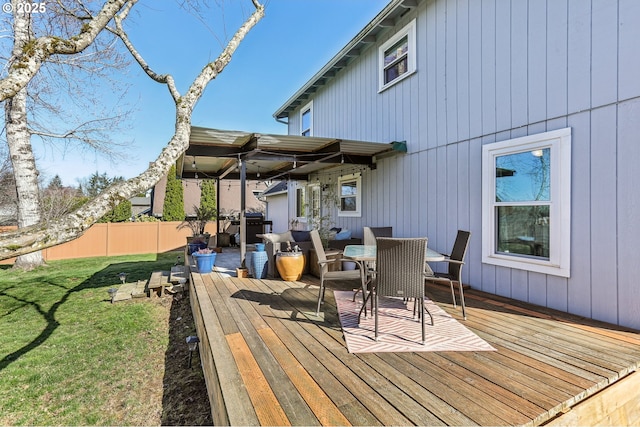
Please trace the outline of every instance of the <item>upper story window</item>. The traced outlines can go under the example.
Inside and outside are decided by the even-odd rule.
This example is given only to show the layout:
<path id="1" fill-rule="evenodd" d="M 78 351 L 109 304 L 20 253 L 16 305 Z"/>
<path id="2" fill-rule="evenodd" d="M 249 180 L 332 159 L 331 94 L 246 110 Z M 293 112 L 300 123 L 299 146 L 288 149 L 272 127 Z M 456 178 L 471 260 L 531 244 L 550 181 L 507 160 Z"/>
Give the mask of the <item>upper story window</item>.
<path id="1" fill-rule="evenodd" d="M 359 174 L 357 175 L 341 176 L 338 181 L 339 195 L 338 193 L 339 199 L 338 216 L 361 216 L 361 178 Z"/>
<path id="2" fill-rule="evenodd" d="M 571 128 L 554 131 L 483 145 L 483 253 L 483 262 L 491 264 L 566 277 L 570 274 L 569 256 L 570 252 L 570 187 L 571 165 Z"/>
<path id="3" fill-rule="evenodd" d="M 310 102 L 302 108 L 300 114 L 300 134 L 303 136 L 312 136 L 313 116 L 313 104 L 314 103 Z"/>
<path id="4" fill-rule="evenodd" d="M 415 19 L 413 20 L 379 48 L 379 92 L 403 79 L 415 72 L 416 68 L 416 34 Z"/>

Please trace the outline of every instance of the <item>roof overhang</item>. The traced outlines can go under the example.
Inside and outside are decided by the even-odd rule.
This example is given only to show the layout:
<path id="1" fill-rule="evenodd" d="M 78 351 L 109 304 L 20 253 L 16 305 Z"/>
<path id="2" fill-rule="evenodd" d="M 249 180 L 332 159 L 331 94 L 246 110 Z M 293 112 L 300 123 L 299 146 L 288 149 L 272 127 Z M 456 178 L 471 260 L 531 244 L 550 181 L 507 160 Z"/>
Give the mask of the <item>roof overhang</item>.
<path id="1" fill-rule="evenodd" d="M 239 161 L 245 162 L 247 180 L 282 180 L 286 179 L 307 180 L 311 174 L 343 164 L 353 164 L 374 167 L 376 156 L 386 156 L 403 151 L 403 142 L 380 143 L 341 139 L 268 134 L 213 129 L 193 126 L 191 130 L 189 147 L 177 161 L 177 175 L 183 178 L 195 178 L 240 179 Z"/>
<path id="2" fill-rule="evenodd" d="M 417 7 L 422 0 L 391 0 L 388 5 L 318 72 L 301 88 L 278 109 L 273 115 L 276 120 L 281 120 L 288 117 L 294 110 L 308 101 L 315 92 L 330 80 L 351 61 L 357 57 L 366 49 L 374 44 L 380 35 L 398 22 L 409 10 Z"/>

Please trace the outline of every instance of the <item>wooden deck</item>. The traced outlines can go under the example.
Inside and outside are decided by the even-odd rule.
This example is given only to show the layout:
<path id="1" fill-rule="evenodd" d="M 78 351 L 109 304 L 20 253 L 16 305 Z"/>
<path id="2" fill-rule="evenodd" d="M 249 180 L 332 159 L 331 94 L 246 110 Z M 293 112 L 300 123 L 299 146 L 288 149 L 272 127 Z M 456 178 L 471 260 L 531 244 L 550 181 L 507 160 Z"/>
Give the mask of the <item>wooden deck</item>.
<path id="1" fill-rule="evenodd" d="M 461 320 L 460 310 L 452 308 L 448 288 L 434 286 L 429 293 L 431 299 L 498 350 L 494 352 L 441 352 L 350 354 L 346 349 L 332 293 L 328 290 L 321 318 L 314 315 L 318 281 L 306 275 L 303 282 L 240 279 L 215 273 L 192 274 L 191 301 L 201 346 L 200 351 L 215 423 L 229 425 L 537 425 L 548 423 L 559 425 L 640 425 L 640 373 L 634 373 L 640 364 L 640 333 L 471 290 L 466 293 L 468 321 Z M 354 285 L 345 283 L 346 290 Z"/>

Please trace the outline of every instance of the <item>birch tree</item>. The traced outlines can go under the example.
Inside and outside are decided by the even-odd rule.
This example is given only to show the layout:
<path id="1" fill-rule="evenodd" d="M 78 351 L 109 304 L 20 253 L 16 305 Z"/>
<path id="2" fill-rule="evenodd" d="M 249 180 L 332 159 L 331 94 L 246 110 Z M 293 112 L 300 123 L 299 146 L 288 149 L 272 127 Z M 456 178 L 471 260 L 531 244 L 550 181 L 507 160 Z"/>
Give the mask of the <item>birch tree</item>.
<path id="1" fill-rule="evenodd" d="M 24 226 L 15 231 L 0 235 L 0 260 L 28 254 L 75 239 L 112 208 L 112 200 L 127 199 L 151 187 L 164 175 L 188 146 L 190 134 L 192 112 L 208 84 L 222 72 L 245 36 L 264 17 L 264 6 L 257 0 L 251 0 L 254 10 L 239 28 L 216 59 L 206 64 L 184 93 L 180 93 L 171 74 L 163 74 L 154 69 L 145 59 L 128 37 L 123 25 L 138 0 L 108 0 L 95 15 L 87 14 L 82 17 L 84 23 L 78 33 L 66 39 L 49 36 L 33 37 L 29 30 L 31 14 L 20 8 L 21 1 L 12 0 L 14 47 L 6 76 L 0 80 L 0 100 L 5 102 L 5 112 L 8 107 L 6 130 L 7 134 L 17 135 L 22 144 L 13 148 L 9 142 L 16 182 L 22 178 L 31 185 L 37 185 L 37 171 L 26 125 L 27 117 L 21 114 L 27 86 L 36 76 L 46 62 L 57 56 L 79 54 L 92 44 L 102 31 L 109 31 L 120 39 L 135 62 L 139 65 L 149 78 L 165 86 L 175 105 L 175 131 L 162 151 L 148 169 L 136 177 L 113 185 L 86 204 L 67 216 L 45 224 L 39 221 L 35 224 Z M 38 200 L 27 200 L 26 203 L 37 207 Z M 18 157 L 14 162 L 14 152 Z M 13 109 L 16 104 L 21 108 Z"/>

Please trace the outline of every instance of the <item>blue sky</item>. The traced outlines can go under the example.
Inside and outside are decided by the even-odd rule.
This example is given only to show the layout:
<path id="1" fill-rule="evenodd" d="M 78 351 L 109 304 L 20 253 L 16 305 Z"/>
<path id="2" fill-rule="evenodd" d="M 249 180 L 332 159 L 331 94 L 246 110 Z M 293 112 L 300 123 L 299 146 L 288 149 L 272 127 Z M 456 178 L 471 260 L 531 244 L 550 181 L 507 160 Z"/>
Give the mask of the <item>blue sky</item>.
<path id="1" fill-rule="evenodd" d="M 266 15 L 241 43 L 230 64 L 216 80 L 212 81 L 195 110 L 192 123 L 198 126 L 269 133 L 287 133 L 286 125 L 276 122 L 272 115 L 291 95 L 305 83 L 345 45 L 387 4 L 389 0 L 266 0 Z M 207 11 L 207 27 L 191 15 L 179 10 L 173 0 L 150 1 L 144 0 L 136 7 L 140 12 L 127 27 L 131 38 L 149 63 L 157 72 L 173 74 L 182 93 L 205 63 L 216 58 L 243 19 L 252 11 L 251 0 L 228 0 L 224 2 L 224 11 L 216 7 Z M 120 77 L 132 84 L 126 98 L 133 113 L 127 130 L 113 138 L 123 142 L 133 141 L 126 149 L 125 160 L 113 163 L 91 152 L 80 153 L 78 149 L 52 150 L 35 145 L 38 164 L 46 182 L 58 173 L 65 185 L 77 185 L 78 179 L 85 178 L 97 171 L 112 176 L 121 175 L 128 178 L 140 173 L 155 159 L 172 135 L 174 107 L 166 88 L 152 81 L 141 72 L 136 64 L 132 64 L 129 71 Z M 104 93 L 106 101 L 111 94 Z"/>

